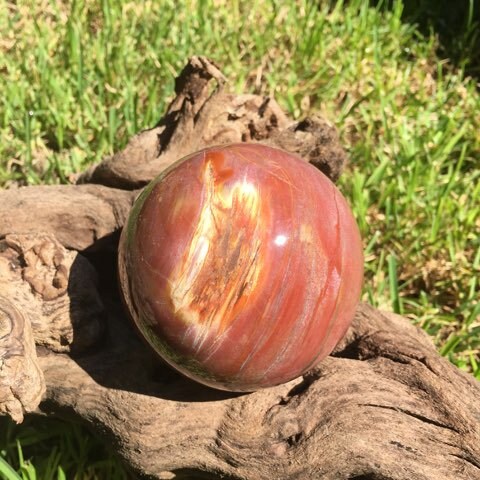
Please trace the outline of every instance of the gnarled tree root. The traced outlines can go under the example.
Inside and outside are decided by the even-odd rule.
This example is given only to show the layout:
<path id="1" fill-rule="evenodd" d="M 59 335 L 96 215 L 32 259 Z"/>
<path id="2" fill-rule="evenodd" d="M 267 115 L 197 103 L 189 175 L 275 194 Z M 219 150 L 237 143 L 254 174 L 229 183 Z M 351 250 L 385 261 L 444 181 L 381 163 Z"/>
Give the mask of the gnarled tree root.
<path id="1" fill-rule="evenodd" d="M 21 422 L 24 413 L 34 411 L 80 419 L 113 444 L 126 463 L 138 474 L 155 478 L 303 479 L 480 480 L 480 385 L 439 356 L 425 334 L 402 317 L 377 311 L 366 304 L 359 305 L 353 325 L 332 355 L 303 377 L 282 386 L 242 395 L 211 390 L 188 380 L 159 362 L 137 337 L 123 311 L 116 286 L 116 248 L 119 234 L 137 190 L 183 155 L 213 143 L 261 141 L 297 152 L 336 180 L 346 159 L 333 128 L 318 118 L 291 123 L 272 99 L 249 95 L 225 94 L 225 80 L 218 67 L 204 57 L 193 57 L 176 82 L 176 97 L 158 126 L 134 137 L 124 150 L 79 176 L 79 185 L 23 188 L 0 192 L 0 412 Z"/>

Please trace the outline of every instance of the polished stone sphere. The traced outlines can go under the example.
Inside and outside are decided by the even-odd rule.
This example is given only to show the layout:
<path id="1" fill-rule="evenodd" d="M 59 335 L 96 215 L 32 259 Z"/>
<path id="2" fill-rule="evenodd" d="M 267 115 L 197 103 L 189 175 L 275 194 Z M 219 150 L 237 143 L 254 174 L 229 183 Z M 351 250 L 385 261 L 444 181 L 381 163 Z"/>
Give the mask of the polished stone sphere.
<path id="1" fill-rule="evenodd" d="M 234 391 L 250 391 L 286 382 L 306 372 L 331 352 L 348 328 L 360 296 L 363 272 L 362 244 L 356 223 L 343 196 L 331 181 L 313 166 L 296 156 L 281 150 L 257 144 L 233 144 L 203 150 L 180 160 L 150 183 L 136 200 L 121 238 L 119 256 L 119 277 L 124 300 L 136 326 L 151 347 L 169 364 L 190 378 L 216 388 Z"/>

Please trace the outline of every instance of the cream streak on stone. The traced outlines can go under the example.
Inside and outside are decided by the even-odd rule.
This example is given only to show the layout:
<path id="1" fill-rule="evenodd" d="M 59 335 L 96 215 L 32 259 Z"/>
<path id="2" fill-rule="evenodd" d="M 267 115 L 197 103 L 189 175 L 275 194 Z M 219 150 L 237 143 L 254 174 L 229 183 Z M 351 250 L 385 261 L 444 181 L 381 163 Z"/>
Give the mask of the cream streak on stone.
<path id="1" fill-rule="evenodd" d="M 192 327 L 196 337 L 195 343 L 198 350 L 211 333 L 218 335 L 225 331 L 233 317 L 236 303 L 243 303 L 255 285 L 260 271 L 259 264 L 261 260 L 257 255 L 261 241 L 261 231 L 259 223 L 261 202 L 258 190 L 253 184 L 245 179 L 229 183 L 217 178 L 215 167 L 207 158 L 205 163 L 204 176 L 204 199 L 200 215 L 188 249 L 169 279 L 170 293 L 174 311 L 182 317 L 186 323 Z M 225 284 L 224 290 L 219 291 L 218 282 L 223 280 Z M 230 229 L 218 228 L 226 223 L 236 227 Z M 244 225 L 239 228 L 235 223 L 240 221 Z M 232 260 L 232 252 L 237 253 Z"/>

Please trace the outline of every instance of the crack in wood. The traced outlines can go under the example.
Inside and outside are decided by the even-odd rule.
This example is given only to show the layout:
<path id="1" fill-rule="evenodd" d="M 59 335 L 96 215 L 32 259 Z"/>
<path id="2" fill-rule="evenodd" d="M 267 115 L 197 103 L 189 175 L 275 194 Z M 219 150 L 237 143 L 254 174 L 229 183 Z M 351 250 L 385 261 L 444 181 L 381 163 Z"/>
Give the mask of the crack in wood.
<path id="1" fill-rule="evenodd" d="M 411 411 L 407 409 L 395 406 L 383 405 L 379 404 L 367 403 L 359 404 L 359 406 L 364 406 L 384 409 L 391 410 L 404 414 L 428 424 L 430 424 L 442 428 L 450 430 L 458 434 L 462 433 L 456 428 L 425 416 Z"/>
<path id="2" fill-rule="evenodd" d="M 480 458 L 476 458 L 471 455 L 450 453 L 449 455 L 450 455 L 466 462 L 473 466 L 475 468 L 479 470 L 480 470 Z"/>

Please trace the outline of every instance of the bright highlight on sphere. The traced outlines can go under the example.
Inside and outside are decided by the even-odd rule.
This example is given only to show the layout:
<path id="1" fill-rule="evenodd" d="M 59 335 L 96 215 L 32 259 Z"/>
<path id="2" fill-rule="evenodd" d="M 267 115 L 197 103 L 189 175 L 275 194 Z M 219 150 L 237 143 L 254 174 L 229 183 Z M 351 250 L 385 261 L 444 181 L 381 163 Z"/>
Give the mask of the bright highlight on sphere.
<path id="1" fill-rule="evenodd" d="M 361 240 L 356 223 L 344 198 L 332 182 L 314 167 L 298 157 L 278 149 L 256 144 L 233 144 L 200 151 L 179 161 L 149 184 L 136 201 L 123 232 L 119 249 L 119 274 L 122 293 L 129 312 L 140 333 L 157 354 L 180 372 L 197 381 L 216 388 L 234 391 L 250 391 L 286 382 L 304 373 L 329 354 L 345 333 L 352 319 L 360 295 L 363 273 L 363 258 Z"/>

